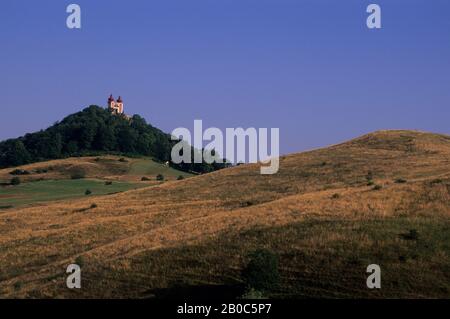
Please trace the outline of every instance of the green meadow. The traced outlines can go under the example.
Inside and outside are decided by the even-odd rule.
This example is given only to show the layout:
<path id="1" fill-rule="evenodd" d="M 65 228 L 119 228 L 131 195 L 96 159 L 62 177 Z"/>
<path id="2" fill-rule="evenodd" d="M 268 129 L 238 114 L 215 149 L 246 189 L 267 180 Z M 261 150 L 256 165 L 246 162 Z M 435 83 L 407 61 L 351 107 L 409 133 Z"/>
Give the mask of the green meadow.
<path id="1" fill-rule="evenodd" d="M 24 183 L 14 186 L 4 186 L 0 188 L 0 209 L 11 208 L 35 203 L 81 197 L 110 194 L 114 193 L 121 192 L 146 186 L 145 184 L 127 182 L 115 181 L 110 185 L 106 185 L 105 181 L 92 179 L 79 179 L 77 180 L 49 180 Z M 90 195 L 85 195 L 86 189 L 91 191 Z"/>
<path id="2" fill-rule="evenodd" d="M 176 178 L 181 175 L 186 178 L 192 176 L 192 174 L 181 171 L 165 165 L 161 163 L 155 161 L 149 158 L 143 158 L 141 159 L 134 160 L 132 164 L 128 173 L 130 175 L 155 176 L 153 175 L 161 174 L 167 178 Z"/>

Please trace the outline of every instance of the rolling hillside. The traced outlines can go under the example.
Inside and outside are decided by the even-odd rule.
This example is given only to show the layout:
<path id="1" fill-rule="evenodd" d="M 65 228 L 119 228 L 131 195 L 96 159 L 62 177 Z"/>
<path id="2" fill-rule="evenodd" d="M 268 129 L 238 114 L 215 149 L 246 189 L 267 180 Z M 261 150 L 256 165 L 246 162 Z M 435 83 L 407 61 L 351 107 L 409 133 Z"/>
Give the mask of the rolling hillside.
<path id="1" fill-rule="evenodd" d="M 175 180 L 181 176 L 185 178 L 193 175 L 188 173 L 169 167 L 150 158 L 130 158 L 107 155 L 104 156 L 72 158 L 35 163 L 14 168 L 0 169 L 0 209 L 10 208 L 37 203 L 72 198 L 85 197 L 85 190 L 90 190 L 93 196 L 117 193 L 123 191 L 154 185 L 160 185 L 163 181 L 157 181 L 157 175 L 162 175 L 165 181 Z M 20 178 L 21 185 L 10 185 L 11 178 Z"/>
<path id="2" fill-rule="evenodd" d="M 233 294 L 242 281 L 240 273 L 247 260 L 247 254 L 258 247 L 275 251 L 280 257 L 281 285 L 269 295 L 280 298 L 325 297 L 352 298 L 401 298 L 410 297 L 421 298 L 450 297 L 450 136 L 410 131 L 379 131 L 341 144 L 317 150 L 282 157 L 278 175 L 259 175 L 259 165 L 244 165 L 190 178 L 113 195 L 78 199 L 19 209 L 0 210 L 0 297 L 156 297 L 216 295 Z M 83 289 L 70 291 L 65 285 L 65 267 L 75 261 L 82 264 Z M 373 262 L 382 267 L 382 290 L 366 289 L 366 267 Z"/>

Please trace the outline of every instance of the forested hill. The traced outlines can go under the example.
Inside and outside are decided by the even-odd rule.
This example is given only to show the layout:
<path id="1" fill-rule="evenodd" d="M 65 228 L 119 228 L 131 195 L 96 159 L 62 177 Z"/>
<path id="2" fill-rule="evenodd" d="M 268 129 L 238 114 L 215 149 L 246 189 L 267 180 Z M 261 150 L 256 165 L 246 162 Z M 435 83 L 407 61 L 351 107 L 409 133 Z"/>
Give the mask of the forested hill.
<path id="1" fill-rule="evenodd" d="M 113 115 L 107 110 L 101 107 L 92 105 L 77 113 L 68 116 L 61 121 L 46 129 L 38 132 L 26 134 L 25 136 L 0 142 L 0 168 L 11 167 L 41 161 L 70 157 L 104 154 L 120 154 L 132 156 L 150 156 L 159 161 L 169 161 L 172 147 L 176 141 L 171 141 L 170 135 L 146 123 L 145 119 L 136 114 L 130 118 L 120 115 Z M 221 168 L 217 165 L 209 165 L 205 163 L 179 166 L 172 165 L 183 170 L 190 170 L 202 173 Z"/>

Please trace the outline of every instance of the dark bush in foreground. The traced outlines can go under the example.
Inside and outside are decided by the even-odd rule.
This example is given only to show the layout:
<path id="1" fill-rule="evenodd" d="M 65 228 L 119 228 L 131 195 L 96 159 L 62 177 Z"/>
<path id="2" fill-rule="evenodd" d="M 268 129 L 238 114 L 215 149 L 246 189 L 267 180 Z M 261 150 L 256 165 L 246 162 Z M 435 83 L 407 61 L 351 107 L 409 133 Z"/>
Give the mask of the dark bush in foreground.
<path id="1" fill-rule="evenodd" d="M 160 181 L 164 181 L 164 176 L 162 174 L 158 174 L 156 178 L 156 180 Z"/>
<path id="2" fill-rule="evenodd" d="M 19 177 L 13 177 L 10 182 L 11 185 L 17 185 L 21 184 L 21 181 Z"/>
<path id="3" fill-rule="evenodd" d="M 88 189 L 85 191 L 85 195 L 89 195 L 93 193 L 92 192 L 90 189 Z"/>
<path id="4" fill-rule="evenodd" d="M 181 175 L 179 176 L 178 176 L 177 180 L 183 180 L 184 178 L 185 177 Z"/>
<path id="5" fill-rule="evenodd" d="M 242 276 L 244 280 L 248 287 L 253 288 L 259 291 L 269 291 L 275 288 L 278 284 L 280 279 L 278 269 L 278 257 L 273 253 L 267 250 L 261 249 L 253 252 L 249 255 L 250 259 L 248 265 L 243 269 Z"/>
<path id="6" fill-rule="evenodd" d="M 112 185 L 112 181 L 105 181 L 105 185 L 108 186 Z"/>
<path id="7" fill-rule="evenodd" d="M 406 183 L 407 181 L 405 179 L 399 178 L 395 180 L 395 183 Z"/>
<path id="8" fill-rule="evenodd" d="M 149 181 L 150 179 L 149 178 L 144 176 L 144 177 L 141 178 L 141 181 Z"/>

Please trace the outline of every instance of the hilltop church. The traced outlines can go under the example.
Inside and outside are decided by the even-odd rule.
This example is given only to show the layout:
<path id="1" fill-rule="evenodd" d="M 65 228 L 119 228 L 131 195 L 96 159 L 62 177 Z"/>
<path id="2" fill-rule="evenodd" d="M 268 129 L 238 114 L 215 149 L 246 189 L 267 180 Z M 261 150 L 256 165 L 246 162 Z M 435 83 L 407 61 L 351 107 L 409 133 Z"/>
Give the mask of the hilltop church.
<path id="1" fill-rule="evenodd" d="M 124 114 L 124 109 L 123 102 L 120 95 L 116 102 L 114 98 L 114 96 L 113 98 L 112 93 L 108 99 L 108 108 L 112 114 Z"/>

